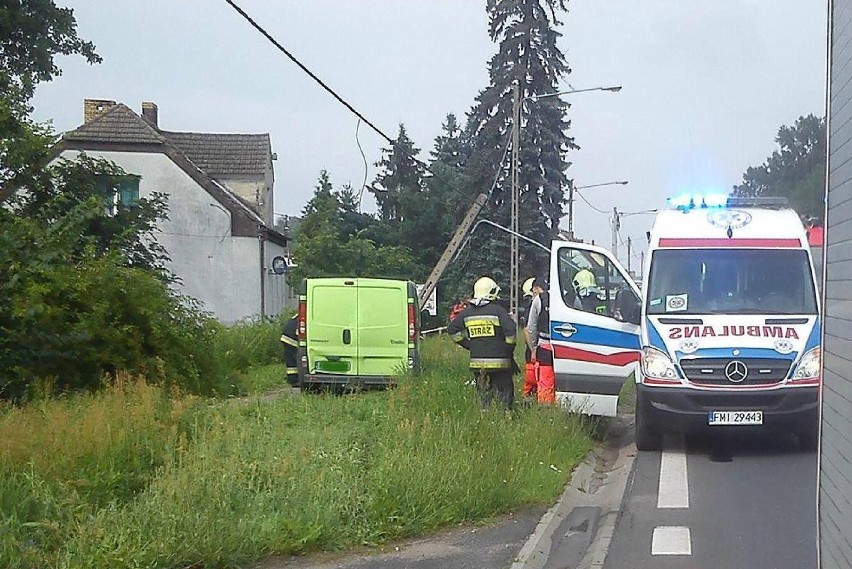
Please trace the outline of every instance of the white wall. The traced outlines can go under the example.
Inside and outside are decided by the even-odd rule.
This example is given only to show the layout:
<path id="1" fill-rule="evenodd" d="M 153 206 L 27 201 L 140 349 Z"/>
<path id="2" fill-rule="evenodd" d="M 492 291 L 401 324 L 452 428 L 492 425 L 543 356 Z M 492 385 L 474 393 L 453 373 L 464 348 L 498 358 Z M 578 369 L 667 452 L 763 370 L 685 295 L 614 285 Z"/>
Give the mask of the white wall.
<path id="1" fill-rule="evenodd" d="M 218 176 L 217 181 L 224 185 L 233 193 L 237 195 L 252 207 L 264 221 L 267 225 L 272 226 L 274 204 L 271 201 L 271 195 L 264 180 L 228 178 Z"/>
<path id="2" fill-rule="evenodd" d="M 166 249 L 171 259 L 170 269 L 182 280 L 177 290 L 200 301 L 203 309 L 212 312 L 221 322 L 230 323 L 260 314 L 260 251 L 258 238 L 252 237 L 231 237 L 231 214 L 163 153 L 99 152 L 87 151 L 88 156 L 101 157 L 114 162 L 128 173 L 140 176 L 140 198 L 149 196 L 155 192 L 168 193 L 169 219 L 161 223 L 156 238 Z M 65 151 L 61 157 L 72 159 L 77 156 L 77 151 Z"/>
<path id="3" fill-rule="evenodd" d="M 829 184 L 827 197 L 828 213 L 825 224 L 826 278 L 823 287 L 824 336 L 823 351 L 822 422 L 819 467 L 819 506 L 820 568 L 825 569 L 849 569 L 852 565 L 852 424 L 852 302 L 852 0 L 834 0 L 832 4 L 833 15 L 830 83 L 829 134 Z"/>

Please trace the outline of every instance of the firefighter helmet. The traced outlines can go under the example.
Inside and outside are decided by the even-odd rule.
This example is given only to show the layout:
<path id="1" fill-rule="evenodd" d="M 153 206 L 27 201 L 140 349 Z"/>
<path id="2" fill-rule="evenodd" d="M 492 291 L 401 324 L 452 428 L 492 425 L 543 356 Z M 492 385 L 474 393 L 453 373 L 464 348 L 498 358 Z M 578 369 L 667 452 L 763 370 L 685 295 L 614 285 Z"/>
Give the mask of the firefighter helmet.
<path id="1" fill-rule="evenodd" d="M 526 280 L 523 284 L 522 290 L 525 297 L 531 297 L 533 294 L 533 284 L 536 278 L 531 277 Z"/>
<path id="2" fill-rule="evenodd" d="M 593 273 L 587 269 L 582 269 L 576 273 L 572 281 L 573 286 L 576 294 L 582 297 L 585 297 L 597 292 L 597 283 Z"/>
<path id="3" fill-rule="evenodd" d="M 494 280 L 489 277 L 482 277 L 477 280 L 473 287 L 474 297 L 475 298 L 490 300 L 497 300 L 500 290 L 500 288 Z"/>

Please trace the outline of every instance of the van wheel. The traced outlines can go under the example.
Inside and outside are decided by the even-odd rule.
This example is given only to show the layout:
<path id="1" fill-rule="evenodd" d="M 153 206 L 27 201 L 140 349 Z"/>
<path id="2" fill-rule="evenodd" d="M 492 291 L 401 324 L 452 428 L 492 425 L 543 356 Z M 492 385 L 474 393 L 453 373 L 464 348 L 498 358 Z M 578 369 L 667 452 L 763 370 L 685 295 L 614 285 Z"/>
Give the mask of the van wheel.
<path id="1" fill-rule="evenodd" d="M 638 450 L 643 451 L 653 451 L 660 450 L 661 446 L 661 434 L 652 428 L 646 416 L 645 403 L 638 392 L 637 397 L 635 417 L 635 443 Z"/>

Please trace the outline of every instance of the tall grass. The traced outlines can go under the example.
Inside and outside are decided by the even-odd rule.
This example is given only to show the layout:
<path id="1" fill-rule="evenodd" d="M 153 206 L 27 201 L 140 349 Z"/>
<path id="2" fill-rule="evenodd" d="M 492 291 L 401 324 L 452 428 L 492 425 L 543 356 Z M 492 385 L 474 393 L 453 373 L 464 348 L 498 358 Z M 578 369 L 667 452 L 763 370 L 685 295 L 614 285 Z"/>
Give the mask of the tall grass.
<path id="1" fill-rule="evenodd" d="M 243 371 L 254 365 L 270 364 L 281 361 L 283 353 L 282 345 L 279 339 L 286 319 L 283 315 L 272 319 L 257 319 L 240 322 L 228 327 L 222 327 L 215 336 L 213 345 L 222 366 L 231 373 Z"/>
<path id="2" fill-rule="evenodd" d="M 141 381 L 122 377 L 97 395 L 80 395 L 64 400 L 41 401 L 24 408 L 5 408 L 0 417 L 0 567 L 29 567 L 50 566 L 51 554 L 61 548 L 83 522 L 105 507 L 115 507 L 131 500 L 146 487 L 168 455 L 186 447 L 190 433 L 183 423 L 189 416 L 197 401 L 189 396 L 173 400 L 163 389 L 150 386 Z"/>
<path id="3" fill-rule="evenodd" d="M 465 354 L 440 338 L 424 343 L 425 370 L 419 378 L 403 379 L 398 388 L 385 392 L 340 396 L 327 395 L 254 399 L 238 405 L 210 400 L 201 412 L 195 400 L 164 401 L 152 388 L 141 386 L 78 401 L 47 403 L 36 409 L 7 411 L 0 425 L 0 455 L 4 456 L 12 425 L 24 451 L 9 454 L 0 471 L 0 498 L 4 522 L 0 567 L 224 567 L 246 563 L 269 554 L 338 549 L 424 533 L 443 526 L 486 518 L 527 504 L 551 502 L 591 443 L 580 421 L 553 408 L 524 408 L 511 415 L 497 408 L 481 414 L 472 387 L 466 384 Z M 113 436 L 118 445 L 68 440 L 71 431 L 59 431 L 55 442 L 46 442 L 51 423 L 70 416 L 102 425 L 101 430 L 72 429 L 78 439 L 93 439 L 105 431 L 140 434 Z M 99 491 L 87 495 L 74 480 L 94 479 Z M 64 467 L 50 465 L 49 455 L 74 454 Z M 124 396 L 141 401 L 130 414 L 118 403 Z M 144 468 L 124 455 L 141 453 Z M 30 506 L 20 506 L 19 496 L 28 498 Z"/>

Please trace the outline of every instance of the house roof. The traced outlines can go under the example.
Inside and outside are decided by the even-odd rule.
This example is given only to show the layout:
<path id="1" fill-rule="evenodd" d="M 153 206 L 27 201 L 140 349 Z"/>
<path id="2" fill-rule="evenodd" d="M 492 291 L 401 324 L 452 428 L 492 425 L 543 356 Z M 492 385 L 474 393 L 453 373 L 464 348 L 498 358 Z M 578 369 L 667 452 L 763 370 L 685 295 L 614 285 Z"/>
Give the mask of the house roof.
<path id="1" fill-rule="evenodd" d="M 175 132 L 163 131 L 154 127 L 124 104 L 117 103 L 76 129 L 68 132 L 63 136 L 65 140 L 103 144 L 157 144 L 170 143 L 183 153 L 191 162 L 208 175 L 214 177 L 245 176 L 264 176 L 267 170 L 271 153 L 271 142 L 268 134 L 242 134 Z"/>
<path id="2" fill-rule="evenodd" d="M 83 142 L 149 144 L 163 144 L 166 139 L 154 128 L 128 107 L 123 104 L 119 103 L 112 106 L 92 120 L 85 123 L 76 129 L 63 134 L 63 139 Z"/>
<path id="3" fill-rule="evenodd" d="M 156 152 L 165 154 L 221 204 L 232 213 L 232 231 L 235 236 L 257 236 L 258 227 L 264 228 L 264 233 L 277 242 L 284 241 L 284 236 L 273 229 L 268 229 L 255 211 L 215 178 L 247 174 L 264 175 L 271 152 L 269 134 L 215 134 L 167 132 L 159 130 L 124 104 L 116 103 L 75 129 L 65 133 L 52 150 L 55 157 L 65 150 L 88 150 L 142 152 Z"/>
<path id="4" fill-rule="evenodd" d="M 214 177 L 221 177 L 247 175 L 264 175 L 267 169 L 271 153 L 271 142 L 268 134 L 228 134 L 160 131 L 168 141 L 180 150 L 203 171 Z"/>

